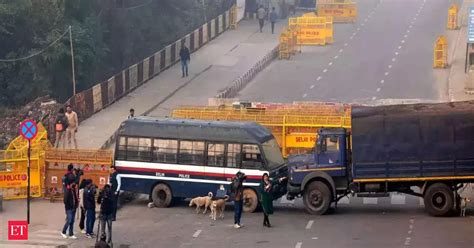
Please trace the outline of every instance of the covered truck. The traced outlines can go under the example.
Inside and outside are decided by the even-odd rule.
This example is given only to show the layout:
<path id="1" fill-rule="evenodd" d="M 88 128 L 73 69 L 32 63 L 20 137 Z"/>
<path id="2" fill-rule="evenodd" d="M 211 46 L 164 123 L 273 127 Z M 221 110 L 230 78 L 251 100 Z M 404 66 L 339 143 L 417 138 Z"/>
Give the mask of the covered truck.
<path id="1" fill-rule="evenodd" d="M 358 106 L 352 107 L 352 129 L 349 131 L 343 128 L 324 128 L 319 130 L 314 152 L 309 154 L 290 156 L 288 160 L 289 175 L 288 198 L 302 197 L 307 211 L 313 214 L 325 214 L 331 204 L 349 194 L 365 197 L 380 197 L 389 196 L 389 192 L 399 192 L 423 197 L 425 208 L 429 214 L 436 216 L 444 216 L 459 210 L 460 197 L 458 191 L 467 183 L 474 182 L 474 101 L 467 102 L 381 106 L 374 107 Z"/>

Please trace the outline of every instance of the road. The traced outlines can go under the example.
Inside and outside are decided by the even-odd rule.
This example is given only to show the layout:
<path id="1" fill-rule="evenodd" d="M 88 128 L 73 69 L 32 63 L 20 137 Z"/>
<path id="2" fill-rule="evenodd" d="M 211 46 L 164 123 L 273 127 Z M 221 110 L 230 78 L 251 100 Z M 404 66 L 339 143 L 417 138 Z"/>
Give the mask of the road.
<path id="1" fill-rule="evenodd" d="M 290 202 L 283 198 L 274 202 L 275 214 L 269 217 L 273 227 L 269 229 L 262 227 L 263 217 L 261 212 L 243 215 L 242 223 L 244 227 L 238 230 L 233 228 L 233 212 L 232 203 L 227 205 L 224 218 L 214 222 L 206 215 L 195 213 L 194 208 L 189 208 L 187 200 L 169 208 L 148 208 L 146 197 L 123 205 L 118 214 L 118 219 L 113 226 L 113 239 L 116 247 L 160 247 L 235 248 L 245 247 L 272 248 L 292 248 L 321 247 L 342 248 L 346 247 L 375 248 L 383 247 L 452 248 L 472 248 L 474 244 L 474 203 L 469 204 L 466 217 L 438 218 L 428 216 L 424 211 L 420 198 L 401 194 L 392 194 L 389 198 L 359 198 L 355 197 L 345 198 L 339 202 L 337 210 L 333 208 L 330 214 L 322 216 L 314 216 L 305 214 L 301 199 Z M 59 232 L 64 220 L 64 208 L 62 202 L 51 203 L 43 200 L 33 200 L 32 205 L 32 223 L 29 229 L 29 241 L 8 241 L 6 233 L 7 220 L 22 219 L 25 212 L 25 200 L 6 201 L 4 211 L 0 216 L 0 247 L 20 247 L 24 248 L 53 247 L 92 247 L 94 242 L 78 232 L 76 223 L 76 234 L 79 240 L 62 239 Z M 474 188 L 470 186 L 461 195 L 473 198 Z M 52 213 L 45 216 L 45 212 Z"/>
<path id="2" fill-rule="evenodd" d="M 289 61 L 283 60 L 272 63 L 269 67 L 257 76 L 240 94 L 241 99 L 266 102 L 277 102 L 308 101 L 359 102 L 363 103 L 381 99 L 412 99 L 437 100 L 446 96 L 446 90 L 438 83 L 447 81 L 436 79 L 437 75 L 432 67 L 433 53 L 433 45 L 437 36 L 445 33 L 447 10 L 452 2 L 461 1 L 427 0 L 358 0 L 359 18 L 355 24 L 335 24 L 335 44 L 323 47 L 303 47 L 303 53 L 292 57 Z M 291 91 L 287 90 L 291 86 Z"/>

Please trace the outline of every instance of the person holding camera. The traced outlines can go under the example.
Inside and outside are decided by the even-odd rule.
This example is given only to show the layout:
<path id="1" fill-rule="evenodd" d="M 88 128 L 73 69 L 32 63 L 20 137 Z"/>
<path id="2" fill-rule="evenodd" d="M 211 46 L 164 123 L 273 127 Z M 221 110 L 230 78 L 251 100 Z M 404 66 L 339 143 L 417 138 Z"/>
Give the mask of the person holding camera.
<path id="1" fill-rule="evenodd" d="M 86 211 L 86 235 L 89 239 L 94 237 L 93 229 L 96 218 L 96 214 L 95 209 L 96 208 L 95 201 L 96 189 L 96 185 L 93 184 L 92 180 L 90 180 L 86 187 L 84 191 L 84 207 Z"/>
<path id="2" fill-rule="evenodd" d="M 231 186 L 231 192 L 233 196 L 234 202 L 234 228 L 238 229 L 242 227 L 241 222 L 241 217 L 243 209 L 243 183 L 246 178 L 247 178 L 245 174 L 244 173 L 239 171 L 236 174 L 232 181 Z"/>
<path id="3" fill-rule="evenodd" d="M 100 240 L 105 240 L 107 237 L 107 243 L 110 244 L 112 239 L 112 231 L 113 199 L 114 195 L 109 184 L 107 184 L 99 194 L 97 201 L 98 204 L 100 204 L 100 210 L 99 221 L 100 223 L 99 227 L 100 231 L 99 236 L 100 234 Z M 107 228 L 107 233 L 105 232 Z"/>

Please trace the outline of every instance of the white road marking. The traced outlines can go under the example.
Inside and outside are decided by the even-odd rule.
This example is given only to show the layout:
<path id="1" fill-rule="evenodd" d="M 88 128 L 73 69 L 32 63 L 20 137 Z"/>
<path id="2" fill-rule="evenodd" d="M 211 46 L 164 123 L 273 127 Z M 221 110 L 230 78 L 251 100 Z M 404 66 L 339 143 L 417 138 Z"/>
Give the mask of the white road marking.
<path id="1" fill-rule="evenodd" d="M 404 205 L 406 202 L 406 197 L 404 195 L 398 194 L 394 194 L 392 195 L 391 196 L 391 204 L 396 205 Z"/>
<path id="2" fill-rule="evenodd" d="M 398 55 L 399 53 L 400 52 L 395 52 L 395 55 Z"/>
<path id="3" fill-rule="evenodd" d="M 323 78 L 320 76 L 318 76 L 317 81 L 321 80 Z"/>
<path id="4" fill-rule="evenodd" d="M 317 237 L 312 237 L 312 240 L 317 240 L 319 238 Z"/>
<path id="5" fill-rule="evenodd" d="M 356 32 L 352 33 L 352 36 L 355 36 L 356 34 Z"/>
<path id="6" fill-rule="evenodd" d="M 302 97 L 305 98 L 306 98 L 307 94 L 305 92 L 305 95 L 304 93 Z"/>
<path id="7" fill-rule="evenodd" d="M 411 238 L 409 237 L 407 237 L 404 244 L 405 246 L 409 246 L 410 244 Z"/>
<path id="8" fill-rule="evenodd" d="M 405 40 L 402 40 L 401 43 L 405 43 Z"/>
<path id="9" fill-rule="evenodd" d="M 411 225 L 413 224 L 409 225 L 409 229 L 413 229 L 413 225 Z"/>
<path id="10" fill-rule="evenodd" d="M 410 25 L 409 28 L 410 30 L 412 27 L 412 25 Z"/>
<path id="11" fill-rule="evenodd" d="M 324 68 L 323 73 L 325 73 L 329 70 L 327 69 L 325 69 Z"/>
<path id="12" fill-rule="evenodd" d="M 295 248 L 301 248 L 302 246 L 302 242 L 297 242 L 295 246 Z"/>
<path id="13" fill-rule="evenodd" d="M 343 49 L 341 49 L 340 48 L 339 53 L 342 53 L 343 51 Z"/>
<path id="14" fill-rule="evenodd" d="M 418 20 L 416 19 L 418 18 L 414 17 L 414 21 Z"/>
<path id="15" fill-rule="evenodd" d="M 348 43 L 345 43 L 344 46 L 348 46 Z"/>
<path id="16" fill-rule="evenodd" d="M 383 83 L 386 81 L 382 80 L 380 82 L 381 84 L 385 84 Z"/>
<path id="17" fill-rule="evenodd" d="M 407 30 L 406 33 L 410 33 L 410 30 Z"/>
<path id="18" fill-rule="evenodd" d="M 402 47 L 403 46 L 399 46 L 398 49 L 401 49 Z"/>
<path id="19" fill-rule="evenodd" d="M 414 219 L 410 219 L 410 223 L 413 224 L 414 223 Z"/>
<path id="20" fill-rule="evenodd" d="M 406 233 L 411 234 L 412 232 L 412 230 L 410 230 Z"/>
<path id="21" fill-rule="evenodd" d="M 392 58 L 392 62 L 395 62 L 396 60 L 396 58 Z"/>
<path id="22" fill-rule="evenodd" d="M 362 23 L 361 22 L 361 26 L 364 26 L 366 24 Z"/>
<path id="23" fill-rule="evenodd" d="M 337 55 L 333 58 L 336 59 L 338 58 L 338 55 Z"/>
<path id="24" fill-rule="evenodd" d="M 193 238 L 197 238 L 200 234 L 202 231 L 200 228 L 199 230 L 198 230 L 193 234 Z"/>
<path id="25" fill-rule="evenodd" d="M 381 90 L 380 86 L 379 88 L 376 89 L 377 92 L 380 92 Z"/>
<path id="26" fill-rule="evenodd" d="M 388 65 L 389 70 L 391 67 L 392 69 L 392 65 Z"/>
<path id="27" fill-rule="evenodd" d="M 333 62 L 329 62 L 328 65 L 328 66 L 332 66 Z"/>
<path id="28" fill-rule="evenodd" d="M 405 33 L 404 38 L 407 38 L 409 36 L 406 34 Z"/>
<path id="29" fill-rule="evenodd" d="M 372 205 L 374 205 L 378 203 L 378 199 L 376 198 L 368 197 L 364 197 L 363 200 L 363 204 Z M 377 97 L 373 97 L 372 100 L 375 100 L 376 98 Z"/>
<path id="30" fill-rule="evenodd" d="M 310 89 L 312 89 L 316 86 L 314 85 L 312 85 L 311 84 Z"/>
<path id="31" fill-rule="evenodd" d="M 306 226 L 306 229 L 310 229 L 312 226 L 314 222 L 314 220 L 309 220 Z"/>
<path id="32" fill-rule="evenodd" d="M 385 76 L 388 76 L 389 72 L 385 72 L 385 74 L 384 72 Z"/>
<path id="33" fill-rule="evenodd" d="M 375 96 L 373 97 L 372 98 L 373 101 L 377 99 Z M 373 198 L 376 200 L 377 202 L 377 198 Z M 365 202 L 365 198 L 364 197 L 364 202 Z M 365 203 L 364 203 L 364 204 L 365 204 Z"/>
<path id="34" fill-rule="evenodd" d="M 350 39 L 351 41 L 353 38 L 353 36 L 351 36 Z"/>

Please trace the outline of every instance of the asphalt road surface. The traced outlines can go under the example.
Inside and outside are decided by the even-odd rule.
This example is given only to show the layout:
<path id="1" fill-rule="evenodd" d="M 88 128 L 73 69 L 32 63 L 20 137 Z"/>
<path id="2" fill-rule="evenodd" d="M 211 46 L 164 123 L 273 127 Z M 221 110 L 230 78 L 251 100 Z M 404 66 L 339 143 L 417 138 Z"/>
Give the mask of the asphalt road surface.
<path id="1" fill-rule="evenodd" d="M 358 0 L 359 16 L 355 24 L 335 24 L 335 44 L 322 47 L 303 47 L 303 53 L 286 60 L 276 61 L 254 79 L 240 94 L 241 99 L 266 102 L 319 101 L 350 102 L 359 102 L 363 103 L 381 99 L 410 99 L 437 100 L 444 92 L 440 92 L 441 87 L 437 83 L 436 75 L 432 67 L 433 55 L 433 45 L 436 37 L 446 32 L 447 9 L 451 3 L 461 1 L 429 0 Z"/>

